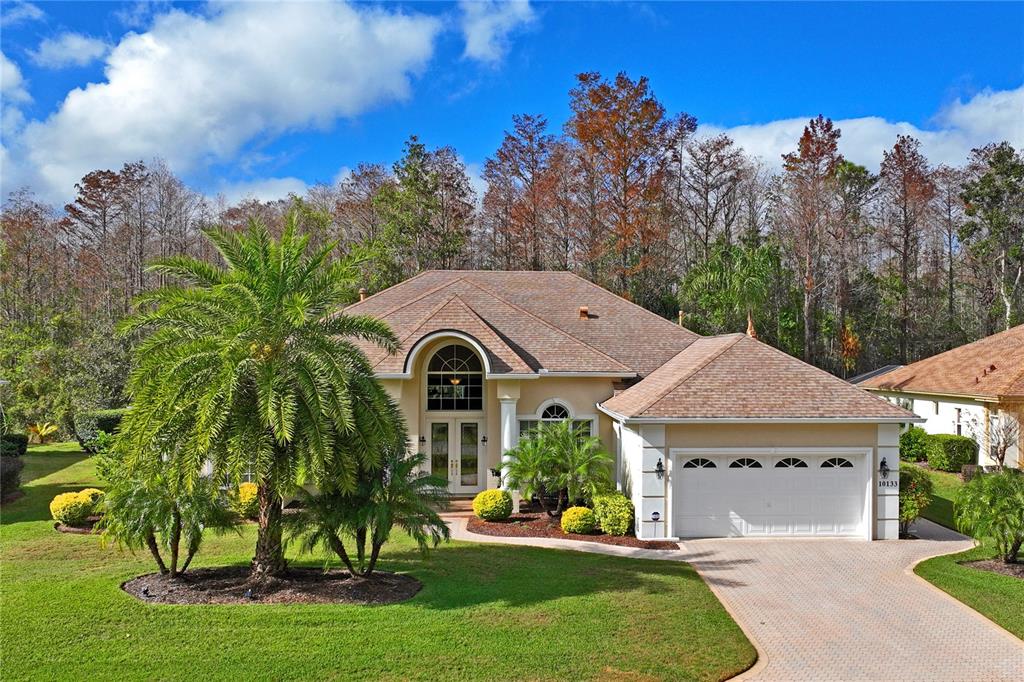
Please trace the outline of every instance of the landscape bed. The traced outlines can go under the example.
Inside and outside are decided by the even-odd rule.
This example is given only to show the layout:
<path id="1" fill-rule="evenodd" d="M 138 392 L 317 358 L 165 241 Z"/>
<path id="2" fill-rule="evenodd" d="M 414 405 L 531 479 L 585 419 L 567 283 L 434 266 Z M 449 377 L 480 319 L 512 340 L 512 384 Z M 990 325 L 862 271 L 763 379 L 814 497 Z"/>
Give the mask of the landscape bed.
<path id="1" fill-rule="evenodd" d="M 529 537 L 552 538 L 599 543 L 612 545 L 655 550 L 679 550 L 678 544 L 670 541 L 648 541 L 637 539 L 634 535 L 616 536 L 600 533 L 586 534 L 566 533 L 561 529 L 558 519 L 542 513 L 519 513 L 504 520 L 486 521 L 476 518 L 470 518 L 467 525 L 467 530 L 478 534 L 503 537 Z"/>

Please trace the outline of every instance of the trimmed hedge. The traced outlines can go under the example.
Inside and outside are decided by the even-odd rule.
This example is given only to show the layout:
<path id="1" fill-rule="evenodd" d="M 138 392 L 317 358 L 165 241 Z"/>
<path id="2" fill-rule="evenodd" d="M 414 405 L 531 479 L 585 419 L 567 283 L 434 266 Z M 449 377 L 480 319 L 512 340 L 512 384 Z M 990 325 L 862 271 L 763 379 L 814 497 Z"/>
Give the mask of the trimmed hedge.
<path id="1" fill-rule="evenodd" d="M 899 438 L 900 458 L 901 460 L 909 462 L 919 462 L 927 459 L 927 448 L 928 434 L 922 427 L 912 426 L 901 434 Z"/>
<path id="2" fill-rule="evenodd" d="M 597 523 L 603 532 L 615 536 L 625 536 L 633 525 L 634 510 L 633 503 L 625 496 L 619 493 L 598 495 L 593 498 L 593 508 Z"/>
<path id="3" fill-rule="evenodd" d="M 83 450 L 91 454 L 95 454 L 96 450 L 94 443 L 99 431 L 114 435 L 128 408 L 117 408 L 112 409 L 84 411 L 75 415 L 74 424 L 76 438 Z"/>
<path id="4" fill-rule="evenodd" d="M 594 532 L 596 525 L 596 519 L 593 510 L 586 507 L 571 507 L 563 512 L 561 519 L 561 528 L 565 533 L 584 534 L 589 534 Z"/>
<path id="5" fill-rule="evenodd" d="M 257 518 L 259 511 L 258 486 L 251 482 L 242 482 L 237 489 L 229 498 L 230 508 L 242 518 L 251 519 Z"/>
<path id="6" fill-rule="evenodd" d="M 900 467 L 899 492 L 899 516 L 900 534 L 906 536 L 911 526 L 931 502 L 933 490 L 933 482 L 924 469 L 915 464 L 903 463 Z"/>
<path id="7" fill-rule="evenodd" d="M 511 496 L 507 491 L 498 489 L 489 489 L 481 492 L 475 496 L 472 505 L 473 510 L 476 516 L 485 521 L 495 521 L 507 519 L 513 512 L 513 502 Z"/>
<path id="8" fill-rule="evenodd" d="M 0 457 L 0 499 L 5 499 L 17 491 L 21 484 L 21 473 L 24 467 L 24 462 L 20 457 L 10 456 Z"/>
<path id="9" fill-rule="evenodd" d="M 938 470 L 955 473 L 959 473 L 964 465 L 975 464 L 978 458 L 979 446 L 974 440 L 968 437 L 949 434 L 933 434 L 928 436 L 927 443 L 927 460 L 930 467 Z"/>
<path id="10" fill-rule="evenodd" d="M 9 433 L 0 436 L 0 456 L 24 456 L 26 453 L 29 439 L 26 434 L 18 433 Z"/>
<path id="11" fill-rule="evenodd" d="M 49 506 L 53 519 L 66 526 L 81 526 L 93 512 L 94 504 L 91 494 L 87 491 L 71 492 L 59 494 L 53 498 Z"/>

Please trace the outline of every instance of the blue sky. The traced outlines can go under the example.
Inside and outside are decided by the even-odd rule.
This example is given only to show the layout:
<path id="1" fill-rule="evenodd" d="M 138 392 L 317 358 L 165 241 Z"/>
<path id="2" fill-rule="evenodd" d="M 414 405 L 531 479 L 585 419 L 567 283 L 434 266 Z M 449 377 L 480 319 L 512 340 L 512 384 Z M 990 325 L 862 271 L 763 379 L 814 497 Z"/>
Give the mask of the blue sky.
<path id="1" fill-rule="evenodd" d="M 66 201 L 82 172 L 138 158 L 162 157 L 195 188 L 235 198 L 247 192 L 264 197 L 335 178 L 360 161 L 391 163 L 413 132 L 431 146 L 453 145 L 474 172 L 495 149 L 515 113 L 542 113 L 558 128 L 568 115 L 567 94 L 580 70 L 646 75 L 669 111 L 695 114 L 705 134 L 725 130 L 771 165 L 796 141 L 803 120 L 820 112 L 842 123 L 846 155 L 872 166 L 899 131 L 919 135 L 932 159 L 954 163 L 975 145 L 999 138 L 1024 146 L 1024 3 L 941 4 L 449 3 L 314 4 L 5 2 L 2 7 L 3 97 L 3 193 L 28 182 L 49 200 Z"/>

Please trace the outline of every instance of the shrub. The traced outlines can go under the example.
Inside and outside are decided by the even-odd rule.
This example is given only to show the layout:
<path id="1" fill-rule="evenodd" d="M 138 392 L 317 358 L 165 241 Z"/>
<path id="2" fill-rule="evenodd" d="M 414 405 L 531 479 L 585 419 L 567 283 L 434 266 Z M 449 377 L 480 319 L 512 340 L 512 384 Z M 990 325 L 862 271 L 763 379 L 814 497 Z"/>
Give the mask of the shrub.
<path id="1" fill-rule="evenodd" d="M 562 513 L 561 522 L 561 528 L 565 533 L 588 534 L 593 532 L 596 525 L 596 521 L 594 513 L 590 508 L 576 506 L 578 507 L 571 507 Z"/>
<path id="2" fill-rule="evenodd" d="M 27 447 L 29 438 L 26 434 L 18 433 L 9 433 L 0 436 L 0 455 L 7 456 L 24 456 L 27 451 Z M 9 449 L 13 447 L 13 451 Z"/>
<path id="3" fill-rule="evenodd" d="M 78 526 L 84 523 L 93 510 L 93 503 L 91 495 L 78 492 L 69 492 L 60 494 L 53 498 L 49 506 L 53 519 L 66 526 Z"/>
<path id="4" fill-rule="evenodd" d="M 91 441 L 91 445 L 95 460 L 94 467 L 99 478 L 109 483 L 113 482 L 119 473 L 124 473 L 124 453 L 114 447 L 115 437 L 103 431 L 97 431 L 95 438 Z"/>
<path id="5" fill-rule="evenodd" d="M 95 488 L 88 488 L 79 492 L 80 495 L 88 498 L 92 506 L 93 513 L 97 513 L 102 504 L 104 493 L 102 490 Z"/>
<path id="6" fill-rule="evenodd" d="M 242 518 L 253 519 L 257 517 L 259 509 L 258 488 L 256 484 L 249 482 L 244 482 L 239 485 L 237 490 L 231 495 L 230 504 L 231 509 Z"/>
<path id="7" fill-rule="evenodd" d="M 620 493 L 600 495 L 595 496 L 593 502 L 595 519 L 602 531 L 611 535 L 618 536 L 626 535 L 633 524 L 634 510 L 632 502 L 626 497 Z"/>
<path id="8" fill-rule="evenodd" d="M 900 534 L 906 535 L 914 521 L 918 518 L 931 501 L 933 486 L 931 479 L 926 472 L 915 464 L 903 464 L 900 468 L 899 493 L 899 510 Z"/>
<path id="9" fill-rule="evenodd" d="M 954 504 L 954 515 L 957 526 L 960 530 L 977 538 L 992 537 L 1002 560 L 1007 563 L 1017 562 L 1021 547 L 1024 543 L 1024 474 L 1005 468 L 1002 472 L 976 475 L 958 491 Z"/>
<path id="10" fill-rule="evenodd" d="M 83 411 L 75 415 L 74 424 L 76 438 L 83 450 L 93 455 L 96 451 L 95 440 L 99 431 L 109 434 L 114 434 L 127 411 L 127 407 L 114 409 Z"/>
<path id="11" fill-rule="evenodd" d="M 927 437 L 927 461 L 931 468 L 948 472 L 959 473 L 964 465 L 977 463 L 978 451 L 978 444 L 969 437 L 950 434 L 932 434 Z"/>
<path id="12" fill-rule="evenodd" d="M 927 444 L 928 434 L 922 427 L 912 426 L 902 433 L 899 438 L 900 456 L 901 460 L 909 462 L 917 462 L 926 460 L 927 456 Z"/>
<path id="13" fill-rule="evenodd" d="M 24 466 L 24 462 L 20 457 L 8 456 L 0 457 L 0 499 L 7 498 L 19 489 L 21 482 L 21 473 Z"/>
<path id="14" fill-rule="evenodd" d="M 486 521 L 495 521 L 507 519 L 513 512 L 513 502 L 511 496 L 507 491 L 498 489 L 490 489 L 481 492 L 475 496 L 472 505 L 475 515 L 479 518 Z"/>

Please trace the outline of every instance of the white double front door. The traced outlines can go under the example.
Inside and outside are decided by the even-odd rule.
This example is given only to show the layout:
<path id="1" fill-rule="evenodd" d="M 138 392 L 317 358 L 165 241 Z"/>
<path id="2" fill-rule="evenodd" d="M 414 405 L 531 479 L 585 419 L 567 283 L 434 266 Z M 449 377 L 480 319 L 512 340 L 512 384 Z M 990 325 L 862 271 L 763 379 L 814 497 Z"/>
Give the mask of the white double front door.
<path id="1" fill-rule="evenodd" d="M 483 421 L 478 419 L 437 419 L 428 421 L 428 434 L 429 456 L 432 474 L 446 478 L 449 483 L 449 492 L 456 494 L 467 494 L 479 492 L 483 489 L 484 472 L 483 455 Z"/>

